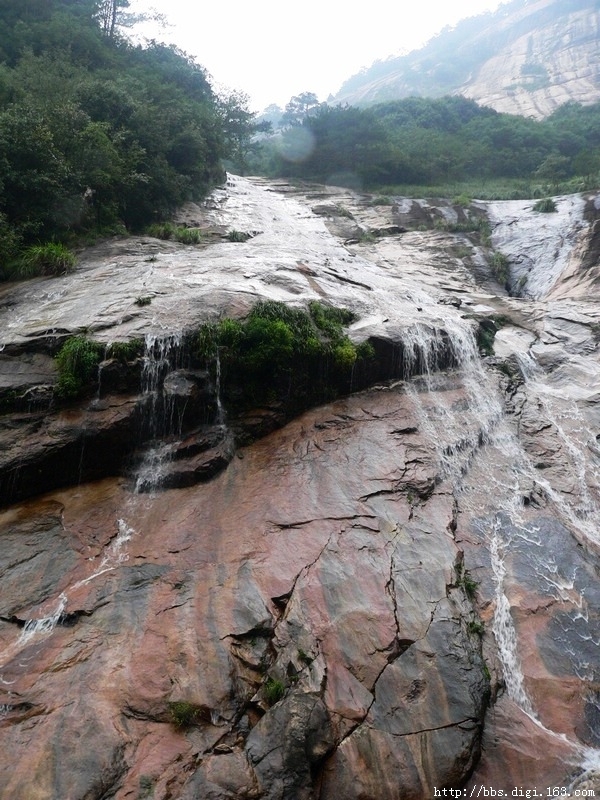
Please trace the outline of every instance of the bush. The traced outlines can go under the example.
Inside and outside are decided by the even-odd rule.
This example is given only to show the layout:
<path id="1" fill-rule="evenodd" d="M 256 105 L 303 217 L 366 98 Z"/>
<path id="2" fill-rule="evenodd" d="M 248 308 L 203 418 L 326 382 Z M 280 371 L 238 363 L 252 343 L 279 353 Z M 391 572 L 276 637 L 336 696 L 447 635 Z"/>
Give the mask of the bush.
<path id="1" fill-rule="evenodd" d="M 50 275 L 55 276 L 72 271 L 75 265 L 75 256 L 65 245 L 57 243 L 47 243 L 38 245 L 32 245 L 26 248 L 19 257 L 17 272 L 21 278 L 26 278 L 44 275 Z"/>
<path id="2" fill-rule="evenodd" d="M 473 579 L 469 571 L 465 569 L 463 563 L 456 566 L 457 580 L 457 585 L 463 589 L 467 597 L 472 601 L 475 597 L 479 583 Z"/>
<path id="3" fill-rule="evenodd" d="M 285 693 L 285 684 L 280 680 L 271 677 L 267 679 L 264 685 L 264 694 L 265 700 L 269 706 L 273 705 L 280 700 L 281 700 Z"/>
<path id="4" fill-rule="evenodd" d="M 107 356 L 117 360 L 122 363 L 126 363 L 134 360 L 142 355 L 144 348 L 144 340 L 137 338 L 126 342 L 112 342 L 107 348 Z"/>
<path id="5" fill-rule="evenodd" d="M 100 345 L 81 336 L 75 336 L 66 341 L 56 356 L 59 376 L 55 394 L 64 399 L 72 399 L 81 394 L 86 386 L 90 384 L 95 377 L 102 355 L 102 349 Z"/>
<path id="6" fill-rule="evenodd" d="M 235 229 L 231 229 L 227 234 L 226 238 L 231 242 L 245 242 L 251 238 L 251 236 L 249 233 L 240 231 Z"/>
<path id="7" fill-rule="evenodd" d="M 491 256 L 489 262 L 493 275 L 500 284 L 505 285 L 509 277 L 509 262 L 507 257 L 499 251 L 495 251 Z"/>
<path id="8" fill-rule="evenodd" d="M 551 198 L 546 198 L 538 200 L 533 207 L 533 211 L 544 213 L 552 213 L 557 211 L 557 207 L 555 201 Z"/>
<path id="9" fill-rule="evenodd" d="M 184 244 L 192 245 L 201 243 L 203 239 L 202 232 L 196 228 L 176 227 L 174 238 L 177 241 Z"/>
<path id="10" fill-rule="evenodd" d="M 483 622 L 479 620 L 470 620 L 467 624 L 468 633 L 482 637 L 485 632 L 485 627 Z"/>
<path id="11" fill-rule="evenodd" d="M 171 722 L 176 729 L 181 730 L 191 727 L 201 721 L 202 715 L 202 709 L 196 704 L 186 701 L 174 701 L 168 703 L 168 706 Z"/>
<path id="12" fill-rule="evenodd" d="M 177 241 L 184 244 L 197 244 L 201 242 L 203 238 L 202 233 L 198 228 L 188 228 L 184 226 L 177 226 L 171 222 L 166 222 L 162 223 L 156 223 L 151 225 L 146 228 L 146 235 L 165 240 Z"/>
<path id="13" fill-rule="evenodd" d="M 459 206 L 463 208 L 468 208 L 473 200 L 467 195 L 462 193 L 453 198 L 453 204 Z"/>
<path id="14" fill-rule="evenodd" d="M 217 324 L 207 323 L 198 330 L 193 345 L 193 357 L 213 369 L 218 354 L 222 373 L 221 388 L 225 401 L 243 405 L 271 402 L 276 398 L 288 408 L 304 408 L 317 402 L 329 400 L 350 389 L 354 365 L 358 360 L 365 361 L 375 358 L 374 348 L 367 342 L 358 347 L 344 333 L 344 327 L 356 318 L 350 310 L 326 306 L 316 302 L 310 303 L 308 312 L 274 301 L 261 301 L 255 305 L 245 321 L 225 319 Z"/>

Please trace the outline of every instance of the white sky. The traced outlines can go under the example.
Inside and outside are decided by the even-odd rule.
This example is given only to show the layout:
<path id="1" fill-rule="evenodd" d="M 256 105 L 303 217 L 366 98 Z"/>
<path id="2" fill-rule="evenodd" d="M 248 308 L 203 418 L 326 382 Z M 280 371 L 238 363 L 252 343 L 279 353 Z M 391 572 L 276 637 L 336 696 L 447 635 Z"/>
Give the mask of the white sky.
<path id="1" fill-rule="evenodd" d="M 136 0 L 135 9 L 152 7 L 166 15 L 172 27 L 155 35 L 157 39 L 174 43 L 198 60 L 211 74 L 213 87 L 241 90 L 250 96 L 252 109 L 258 111 L 273 102 L 283 107 L 292 96 L 305 91 L 315 92 L 321 101 L 336 93 L 346 79 L 374 61 L 417 48 L 446 26 L 456 24 L 460 19 L 496 9 L 502 0 L 360 0 L 353 11 L 349 0 L 287 0 L 209 0 L 205 2 L 190 0 Z"/>

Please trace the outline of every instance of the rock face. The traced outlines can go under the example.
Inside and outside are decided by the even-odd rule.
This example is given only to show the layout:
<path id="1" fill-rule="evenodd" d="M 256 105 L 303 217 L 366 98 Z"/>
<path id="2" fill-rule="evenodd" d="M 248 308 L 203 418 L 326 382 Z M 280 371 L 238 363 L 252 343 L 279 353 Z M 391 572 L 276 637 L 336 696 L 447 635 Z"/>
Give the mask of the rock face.
<path id="1" fill-rule="evenodd" d="M 584 105 L 597 102 L 600 98 L 600 85 L 598 81 L 598 44 L 600 36 L 600 12 L 594 3 L 576 3 L 573 7 L 548 0 L 539 0 L 525 6 L 520 14 L 505 19 L 500 31 L 506 34 L 505 47 L 483 63 L 469 82 L 459 91 L 463 95 L 498 111 L 536 118 L 546 117 L 566 102 L 576 102 Z"/>
<path id="2" fill-rule="evenodd" d="M 576 292 L 581 272 L 594 269 L 593 198 L 564 198 L 569 230 L 561 262 L 548 283 L 532 278 L 536 299 L 511 298 L 495 281 L 480 242 L 440 231 L 433 222 L 463 214 L 487 214 L 505 243 L 512 228 L 533 275 L 543 274 L 539 244 L 523 224 L 502 227 L 516 209 L 498 204 L 463 209 L 400 199 L 382 208 L 342 190 L 291 187 L 233 178 L 206 208 L 185 211 L 211 228 L 253 231 L 248 241 L 188 249 L 147 240 L 115 242 L 86 254 L 74 275 L 4 288 L 2 309 L 3 489 L 0 621 L 0 797 L 12 800 L 206 799 L 307 800 L 430 798 L 440 789 L 582 788 L 596 785 L 599 741 L 597 653 L 600 628 L 597 337 L 600 306 Z M 186 337 L 200 322 L 247 311 L 259 297 L 303 306 L 313 299 L 354 310 L 351 338 L 374 344 L 374 366 L 355 392 L 289 419 L 283 406 L 256 407 L 236 419 L 221 408 L 219 375 L 187 364 Z M 56 342 L 85 328 L 102 344 L 145 337 L 139 354 L 103 362 L 95 395 L 62 407 L 52 399 Z M 368 243 L 343 243 L 338 236 L 359 231 L 378 231 Z M 151 306 L 137 306 L 130 298 L 153 291 Z"/>
<path id="3" fill-rule="evenodd" d="M 549 115 L 561 105 L 571 101 L 586 105 L 600 101 L 600 85 L 598 81 L 600 12 L 592 0 L 565 3 L 558 0 L 525 0 L 501 5 L 497 11 L 463 21 L 454 29 L 444 31 L 423 48 L 408 55 L 377 63 L 369 70 L 348 80 L 335 100 L 352 104 L 383 102 L 413 95 L 435 96 L 459 94 L 498 111 L 541 119 Z"/>

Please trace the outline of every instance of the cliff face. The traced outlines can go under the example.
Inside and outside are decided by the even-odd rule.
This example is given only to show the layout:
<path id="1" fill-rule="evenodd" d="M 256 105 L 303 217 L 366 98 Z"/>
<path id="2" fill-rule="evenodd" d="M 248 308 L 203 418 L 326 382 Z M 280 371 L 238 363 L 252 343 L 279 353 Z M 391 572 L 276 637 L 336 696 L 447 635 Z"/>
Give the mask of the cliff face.
<path id="1" fill-rule="evenodd" d="M 395 205 L 377 207 L 341 190 L 310 191 L 233 178 L 205 209 L 190 209 L 187 216 L 213 230 L 253 232 L 245 243 L 217 242 L 196 250 L 149 240 L 115 242 L 87 253 L 75 275 L 4 288 L 2 314 L 3 451 L 2 574 L 0 701 L 2 799 L 21 800 L 249 798 L 431 798 L 436 788 L 492 786 L 496 789 L 595 786 L 599 738 L 596 644 L 600 635 L 598 567 L 597 334 L 600 309 L 589 294 L 527 300 L 506 297 L 487 268 L 486 252 L 464 236 L 433 230 L 433 220 L 483 213 L 498 221 L 494 235 L 504 237 L 502 204 L 465 209 L 397 198 Z M 353 309 L 357 317 L 348 330 L 354 341 L 371 341 L 377 368 L 370 377 L 354 375 L 362 390 L 306 411 L 285 425 L 285 409 L 272 403 L 224 418 L 217 372 L 198 373 L 185 360 L 186 333 L 209 318 L 246 313 L 259 297 L 305 306 L 310 299 Z M 122 363 L 102 362 L 96 396 L 62 409 L 48 402 L 56 376 L 51 354 L 56 338 L 83 329 L 102 344 L 145 335 L 143 356 Z M 557 205 L 574 232 L 552 290 L 593 252 L 593 200 L 563 198 Z M 182 424 L 145 429 L 139 418 L 174 415 Z M 171 451 L 159 448 L 159 430 Z M 133 300 L 152 294 L 149 306 Z"/>
<path id="2" fill-rule="evenodd" d="M 335 100 L 355 104 L 370 104 L 415 95 L 436 97 L 446 94 L 459 94 L 498 111 L 537 118 L 548 116 L 561 105 L 570 101 L 585 104 L 595 103 L 600 99 L 599 66 L 599 39 L 600 11 L 593 0 L 573 3 L 561 3 L 556 0 L 531 0 L 503 5 L 493 14 L 485 14 L 460 23 L 454 30 L 444 31 L 419 51 L 375 65 L 359 76 L 354 76 L 342 88 Z"/>
<path id="3" fill-rule="evenodd" d="M 491 107 L 498 111 L 536 118 L 546 117 L 563 104 L 571 101 L 585 105 L 597 102 L 600 98 L 599 68 L 600 10 L 593 3 L 587 8 L 572 10 L 565 3 L 557 17 L 550 13 L 557 6 L 554 2 L 544 1 L 530 4 L 519 25 L 500 52 L 487 59 L 473 74 L 469 81 L 460 88 L 459 93 L 483 105 Z M 510 33 L 510 21 L 506 20 L 506 34 Z M 541 18 L 539 28 L 536 23 L 538 14 Z M 546 21 L 544 12 L 549 13 Z"/>

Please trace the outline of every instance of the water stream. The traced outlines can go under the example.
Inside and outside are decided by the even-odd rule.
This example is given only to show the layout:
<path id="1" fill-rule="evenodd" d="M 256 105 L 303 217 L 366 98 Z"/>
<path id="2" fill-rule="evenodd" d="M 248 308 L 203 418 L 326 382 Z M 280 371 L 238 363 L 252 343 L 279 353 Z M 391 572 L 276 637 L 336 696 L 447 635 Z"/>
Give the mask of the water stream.
<path id="1" fill-rule="evenodd" d="M 551 597 L 564 608 L 558 617 L 565 620 L 562 640 L 558 631 L 555 644 L 570 665 L 569 670 L 591 688 L 598 677 L 592 650 L 599 645 L 600 634 L 589 621 L 587 587 L 579 565 L 564 553 L 564 540 L 574 536 L 570 549 L 576 548 L 576 542 L 597 543 L 600 526 L 600 510 L 592 490 L 598 486 L 590 441 L 592 437 L 574 403 L 560 406 L 538 378 L 542 372 L 529 356 L 524 367 L 525 385 L 529 402 L 538 404 L 547 423 L 552 426 L 579 491 L 564 491 L 534 465 L 505 414 L 494 374 L 486 372 L 467 326 L 447 328 L 454 360 L 460 368 L 443 376 L 425 368 L 422 377 L 409 380 L 405 386 L 423 430 L 437 454 L 439 479 L 452 485 L 460 508 L 469 514 L 488 551 L 494 590 L 494 613 L 492 627 L 507 694 L 544 733 L 571 744 L 581 771 L 595 774 L 600 764 L 600 750 L 546 728 L 529 694 L 521 662 L 519 638 L 511 612 L 510 585 L 526 579 L 528 588 Z M 437 335 L 426 341 L 426 327 L 411 330 L 408 350 L 432 366 L 438 352 Z M 557 528 L 540 530 L 527 517 L 527 504 L 536 491 L 547 503 Z M 466 404 L 453 397 L 452 386 L 458 382 L 467 398 Z M 568 431 L 562 429 L 566 419 L 571 424 Z M 488 486 L 483 496 L 478 486 Z M 573 637 L 581 643 L 573 647 Z M 516 568 L 520 576 L 511 575 Z"/>

